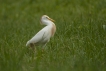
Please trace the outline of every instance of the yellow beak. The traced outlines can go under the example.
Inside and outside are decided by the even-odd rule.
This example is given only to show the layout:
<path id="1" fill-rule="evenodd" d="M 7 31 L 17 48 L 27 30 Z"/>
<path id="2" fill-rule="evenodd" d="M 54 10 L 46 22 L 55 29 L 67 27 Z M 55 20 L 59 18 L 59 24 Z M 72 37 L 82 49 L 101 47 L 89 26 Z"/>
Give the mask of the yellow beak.
<path id="1" fill-rule="evenodd" d="M 48 18 L 50 21 L 54 22 L 56 21 L 50 18 Z"/>

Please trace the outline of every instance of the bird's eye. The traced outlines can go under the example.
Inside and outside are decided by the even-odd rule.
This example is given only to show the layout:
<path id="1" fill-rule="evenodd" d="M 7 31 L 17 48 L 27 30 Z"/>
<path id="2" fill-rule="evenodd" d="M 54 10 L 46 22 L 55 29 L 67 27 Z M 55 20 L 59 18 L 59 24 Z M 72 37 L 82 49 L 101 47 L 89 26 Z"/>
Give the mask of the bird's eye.
<path id="1" fill-rule="evenodd" d="M 49 17 L 46 17 L 47 20 Z"/>

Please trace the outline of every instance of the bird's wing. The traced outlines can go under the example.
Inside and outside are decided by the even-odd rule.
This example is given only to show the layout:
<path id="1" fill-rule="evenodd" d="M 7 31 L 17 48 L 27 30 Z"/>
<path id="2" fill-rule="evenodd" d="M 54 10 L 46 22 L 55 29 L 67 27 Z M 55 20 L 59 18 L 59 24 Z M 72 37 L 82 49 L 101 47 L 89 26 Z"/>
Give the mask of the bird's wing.
<path id="1" fill-rule="evenodd" d="M 48 26 L 45 27 L 41 30 L 33 37 L 31 37 L 33 38 L 29 40 L 26 44 L 26 46 L 29 46 L 30 43 L 33 43 L 37 45 L 37 42 L 39 45 L 40 42 L 44 42 L 48 41 L 51 35 L 50 32 L 50 28 L 49 30 Z"/>
<path id="2" fill-rule="evenodd" d="M 45 30 L 43 30 L 39 31 L 31 40 L 28 41 L 31 43 L 36 43 L 40 42 L 43 38 L 45 33 Z"/>

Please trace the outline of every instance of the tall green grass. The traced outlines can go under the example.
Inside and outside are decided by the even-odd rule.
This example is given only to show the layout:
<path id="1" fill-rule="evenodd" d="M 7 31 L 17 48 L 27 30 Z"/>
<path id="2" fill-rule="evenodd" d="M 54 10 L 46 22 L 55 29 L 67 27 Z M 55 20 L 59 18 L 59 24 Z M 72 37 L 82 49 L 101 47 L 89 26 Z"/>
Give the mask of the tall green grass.
<path id="1" fill-rule="evenodd" d="M 17 0 L 19 1 L 11 0 L 1 0 L 0 3 L 0 54 L 0 71 L 106 71 L 106 31 L 104 28 L 103 30 L 103 25 L 106 25 L 106 0 L 43 0 L 45 1 L 39 0 Z M 52 18 L 56 21 L 55 23 L 57 27 L 57 30 L 55 35 L 46 46 L 45 48 L 46 48 L 44 52 L 41 51 L 40 46 L 36 47 L 37 48 L 38 48 L 36 53 L 31 50 L 25 46 L 27 41 L 33 36 L 42 28 L 45 27 L 40 25 L 40 17 L 45 14 L 46 14 Z"/>

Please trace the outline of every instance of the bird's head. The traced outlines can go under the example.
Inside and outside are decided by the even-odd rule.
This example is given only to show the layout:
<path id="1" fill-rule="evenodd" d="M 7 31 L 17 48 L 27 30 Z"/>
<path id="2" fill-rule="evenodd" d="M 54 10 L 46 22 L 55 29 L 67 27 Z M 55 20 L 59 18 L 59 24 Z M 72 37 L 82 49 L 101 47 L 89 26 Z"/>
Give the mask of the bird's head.
<path id="1" fill-rule="evenodd" d="M 41 18 L 41 22 L 43 25 L 43 22 L 49 21 L 54 22 L 55 22 L 55 21 L 46 15 L 43 15 Z"/>

